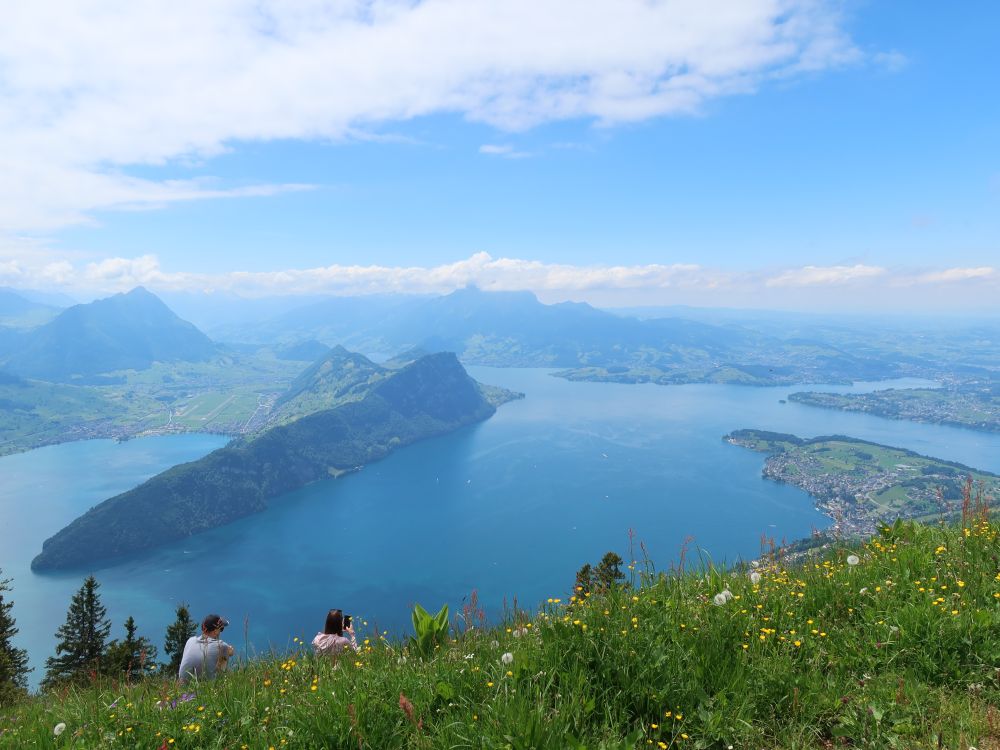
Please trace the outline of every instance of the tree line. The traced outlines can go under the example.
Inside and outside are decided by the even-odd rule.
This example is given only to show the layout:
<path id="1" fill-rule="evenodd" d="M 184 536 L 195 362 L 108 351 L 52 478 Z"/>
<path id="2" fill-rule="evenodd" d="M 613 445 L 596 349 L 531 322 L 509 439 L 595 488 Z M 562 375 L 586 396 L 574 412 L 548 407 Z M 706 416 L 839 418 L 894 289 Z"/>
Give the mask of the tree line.
<path id="1" fill-rule="evenodd" d="M 123 638 L 110 640 L 111 624 L 98 592 L 100 585 L 93 575 L 85 579 L 80 589 L 73 595 L 68 608 L 65 621 L 56 631 L 57 643 L 54 656 L 47 657 L 41 689 L 48 690 L 74 684 L 86 684 L 104 676 L 135 682 L 153 674 L 177 672 L 187 639 L 197 632 L 196 624 L 191 618 L 188 606 L 182 603 L 177 606 L 173 623 L 167 627 L 163 648 L 166 661 L 158 662 L 158 649 L 149 638 L 138 635 L 138 628 L 132 615 L 125 620 Z M 3 578 L 0 570 L 0 706 L 12 703 L 27 692 L 27 676 L 31 671 L 26 650 L 14 646 L 13 638 L 19 632 L 13 612 L 14 602 L 8 596 L 12 591 L 11 580 Z"/>

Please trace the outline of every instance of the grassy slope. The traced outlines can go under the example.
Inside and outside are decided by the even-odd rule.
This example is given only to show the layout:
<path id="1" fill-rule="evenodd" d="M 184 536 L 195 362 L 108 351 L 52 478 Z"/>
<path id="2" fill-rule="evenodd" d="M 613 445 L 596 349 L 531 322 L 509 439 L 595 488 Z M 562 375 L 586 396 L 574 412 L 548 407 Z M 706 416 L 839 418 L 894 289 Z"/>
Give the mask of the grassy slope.
<path id="1" fill-rule="evenodd" d="M 637 586 L 572 602 L 551 599 L 534 618 L 516 612 L 495 629 L 470 628 L 428 662 L 373 634 L 361 653 L 333 661 L 314 659 L 305 648 L 290 657 L 254 661 L 217 682 L 194 687 L 192 699 L 161 710 L 156 702 L 181 696 L 173 682 L 153 679 L 135 688 L 106 685 L 31 700 L 0 713 L 0 747 L 494 748 L 761 748 L 833 747 L 842 735 L 850 746 L 877 748 L 1000 748 L 1000 578 L 998 524 L 969 520 L 964 527 L 944 528 L 904 523 L 855 550 L 837 548 L 786 570 L 778 563 L 762 565 L 756 586 L 745 571 L 703 570 L 665 578 L 631 568 Z M 727 585 L 735 597 L 723 606 L 713 605 L 713 597 Z M 400 692 L 413 703 L 412 723 L 400 707 Z M 60 721 L 69 728 L 54 742 L 51 729 Z M 861 558 L 858 565 L 846 564 L 852 551 Z"/>

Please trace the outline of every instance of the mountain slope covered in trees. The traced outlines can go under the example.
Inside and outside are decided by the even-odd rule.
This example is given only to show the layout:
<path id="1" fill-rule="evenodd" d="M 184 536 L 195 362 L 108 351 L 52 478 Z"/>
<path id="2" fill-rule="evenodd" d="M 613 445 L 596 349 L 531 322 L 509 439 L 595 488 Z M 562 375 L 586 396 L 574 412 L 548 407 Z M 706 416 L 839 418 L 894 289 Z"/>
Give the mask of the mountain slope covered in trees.
<path id="1" fill-rule="evenodd" d="M 317 480 L 340 474 L 381 458 L 397 448 L 491 417 L 496 408 L 451 353 L 427 355 L 374 384 L 364 397 L 312 413 L 245 439 L 237 440 L 199 460 L 171 468 L 135 488 L 103 502 L 48 539 L 31 565 L 38 571 L 89 565 L 183 538 L 265 509 L 272 498 Z"/>

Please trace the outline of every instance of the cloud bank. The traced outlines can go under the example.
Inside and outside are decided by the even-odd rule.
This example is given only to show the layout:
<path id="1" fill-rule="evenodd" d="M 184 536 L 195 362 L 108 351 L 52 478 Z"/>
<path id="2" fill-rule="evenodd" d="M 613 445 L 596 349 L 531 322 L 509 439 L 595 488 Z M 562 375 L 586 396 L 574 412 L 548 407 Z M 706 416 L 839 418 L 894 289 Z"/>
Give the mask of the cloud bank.
<path id="1" fill-rule="evenodd" d="M 168 5 L 147 0 L 36 0 L 3 5 L 0 23 L 0 232 L 47 231 L 86 221 L 98 210 L 155 206 L 174 201 L 269 193 L 303 186 L 271 185 L 220 186 L 198 180 L 166 181 L 137 176 L 132 167 L 211 157 L 241 142 L 281 139 L 340 139 L 375 130 L 381 125 L 438 113 L 452 113 L 510 132 L 557 120 L 584 118 L 605 126 L 697 111 L 712 98 L 753 92 L 766 81 L 853 63 L 863 57 L 844 31 L 835 4 L 816 0 L 744 0 L 718 3 L 699 0 L 222 0 L 176 0 Z"/>
<path id="2" fill-rule="evenodd" d="M 546 301 L 577 300 L 612 306 L 688 304 L 703 306 L 730 306 L 859 309 L 962 309 L 996 310 L 1000 291 L 1000 270 L 992 267 L 925 269 L 889 269 L 862 265 L 835 266 L 735 272 L 682 263 L 621 266 L 556 264 L 527 259 L 493 257 L 482 251 L 457 262 L 431 266 L 330 265 L 322 267 L 255 272 L 236 271 L 214 274 L 164 270 L 156 256 L 103 259 L 95 262 L 0 260 L 0 285 L 57 289 L 86 298 L 126 290 L 142 285 L 161 292 L 223 292 L 248 297 L 288 295 L 441 294 L 471 285 L 490 291 L 532 290 Z"/>

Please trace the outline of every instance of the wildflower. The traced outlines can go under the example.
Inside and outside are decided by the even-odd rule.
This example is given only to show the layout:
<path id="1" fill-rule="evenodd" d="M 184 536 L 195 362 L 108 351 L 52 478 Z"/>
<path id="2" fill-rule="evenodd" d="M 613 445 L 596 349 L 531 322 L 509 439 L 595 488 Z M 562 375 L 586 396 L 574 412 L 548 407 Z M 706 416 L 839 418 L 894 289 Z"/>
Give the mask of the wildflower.
<path id="1" fill-rule="evenodd" d="M 60 735 L 64 732 L 66 728 L 66 724 L 62 722 L 56 724 L 53 730 L 53 734 L 58 737 Z"/>
<path id="2" fill-rule="evenodd" d="M 414 707 L 411 703 L 401 691 L 399 698 L 399 706 L 406 715 L 410 722 L 414 722 Z"/>
<path id="3" fill-rule="evenodd" d="M 853 554 L 848 556 L 846 561 L 848 565 L 855 566 L 859 564 L 860 560 L 858 556 Z"/>
<path id="4" fill-rule="evenodd" d="M 508 665 L 512 663 L 514 659 L 512 652 L 506 652 L 501 656 L 501 660 L 503 664 Z"/>
<path id="5" fill-rule="evenodd" d="M 750 580 L 753 585 L 758 585 L 761 580 L 761 575 L 755 570 L 750 573 Z"/>
<path id="6" fill-rule="evenodd" d="M 864 587 L 860 589 L 859 594 L 863 594 L 867 593 L 868 589 L 867 587 Z"/>

